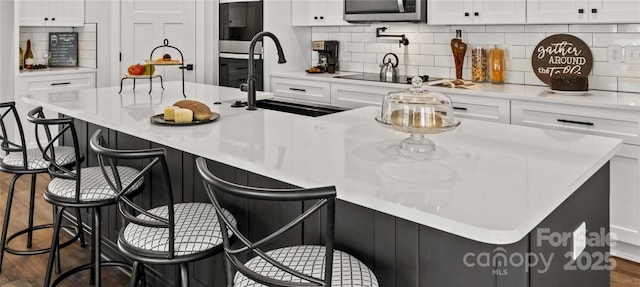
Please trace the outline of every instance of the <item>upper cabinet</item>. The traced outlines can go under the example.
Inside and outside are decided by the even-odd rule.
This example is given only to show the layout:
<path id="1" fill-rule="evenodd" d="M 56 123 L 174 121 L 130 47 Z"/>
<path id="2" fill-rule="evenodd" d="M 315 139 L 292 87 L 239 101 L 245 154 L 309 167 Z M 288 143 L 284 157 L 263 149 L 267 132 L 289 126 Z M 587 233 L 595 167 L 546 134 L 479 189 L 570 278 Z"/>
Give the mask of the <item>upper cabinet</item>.
<path id="1" fill-rule="evenodd" d="M 634 0 L 527 0 L 527 23 L 534 23 L 617 23 L 634 22 L 636 23 L 640 21 L 640 1 Z"/>
<path id="2" fill-rule="evenodd" d="M 19 0 L 20 26 L 66 26 L 64 27 L 80 26 L 84 26 L 85 4 L 84 0 Z"/>
<path id="3" fill-rule="evenodd" d="M 505 0 L 501 1 L 489 0 L 430 0 L 428 3 L 428 24 L 441 25 L 487 24 L 521 24 L 525 23 L 526 15 L 526 0 Z"/>
<path id="4" fill-rule="evenodd" d="M 332 26 L 349 25 L 351 24 L 343 20 L 344 6 L 344 0 L 293 0 L 292 3 L 292 26 Z"/>

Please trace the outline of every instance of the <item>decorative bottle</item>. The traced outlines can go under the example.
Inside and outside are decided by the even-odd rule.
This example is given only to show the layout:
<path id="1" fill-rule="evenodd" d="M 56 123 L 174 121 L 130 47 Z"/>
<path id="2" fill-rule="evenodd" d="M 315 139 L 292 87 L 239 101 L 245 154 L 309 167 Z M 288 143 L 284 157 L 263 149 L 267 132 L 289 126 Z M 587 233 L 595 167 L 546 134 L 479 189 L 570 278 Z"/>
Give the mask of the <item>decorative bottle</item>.
<path id="1" fill-rule="evenodd" d="M 477 83 L 481 83 L 487 81 L 487 55 L 485 47 L 477 46 L 472 48 L 472 81 Z"/>
<path id="2" fill-rule="evenodd" d="M 19 70 L 22 70 L 23 69 L 24 61 L 24 53 L 21 47 L 19 47 Z"/>
<path id="3" fill-rule="evenodd" d="M 30 69 L 33 64 L 34 66 L 34 60 L 33 51 L 32 53 L 30 38 L 28 41 L 27 39 L 27 44 L 26 49 L 24 55 L 24 69 Z"/>
<path id="4" fill-rule="evenodd" d="M 490 66 L 491 83 L 496 84 L 503 84 L 505 81 L 505 56 L 504 51 L 499 45 L 495 45 L 489 52 Z"/>
<path id="5" fill-rule="evenodd" d="M 451 47 L 453 54 L 455 64 L 456 74 L 456 80 L 462 80 L 462 70 L 464 62 L 464 58 L 466 53 L 467 48 L 467 44 L 462 41 L 462 30 L 456 30 L 456 37 L 451 40 Z"/>

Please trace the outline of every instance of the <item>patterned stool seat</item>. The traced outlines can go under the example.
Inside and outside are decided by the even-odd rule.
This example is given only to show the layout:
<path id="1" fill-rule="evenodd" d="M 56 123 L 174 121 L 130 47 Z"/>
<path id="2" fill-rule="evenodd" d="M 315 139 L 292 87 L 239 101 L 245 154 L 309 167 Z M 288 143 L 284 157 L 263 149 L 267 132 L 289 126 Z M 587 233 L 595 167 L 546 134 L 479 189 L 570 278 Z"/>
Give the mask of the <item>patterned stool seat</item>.
<path id="1" fill-rule="evenodd" d="M 270 257 L 299 272 L 318 278 L 324 278 L 324 264 L 325 246 L 303 245 L 276 249 L 266 252 Z M 371 270 L 364 264 L 354 257 L 344 252 L 338 250 L 334 250 L 332 278 L 332 286 L 360 286 L 373 287 L 378 286 L 377 279 Z M 245 266 L 255 272 L 264 276 L 282 281 L 297 282 L 306 282 L 283 271 L 258 256 L 256 256 L 247 262 Z M 249 279 L 239 272 L 237 272 L 234 281 L 236 287 L 249 287 L 265 286 Z"/>
<path id="2" fill-rule="evenodd" d="M 32 148 L 26 150 L 27 156 L 27 168 L 30 170 L 46 169 L 50 163 L 44 159 L 41 151 L 37 148 Z M 54 148 L 55 153 L 58 164 L 63 166 L 75 162 L 74 147 L 61 146 Z M 22 152 L 13 152 L 6 156 L 3 161 L 3 165 L 11 167 L 20 168 L 24 167 L 24 160 Z"/>
<path id="3" fill-rule="evenodd" d="M 116 198 L 116 194 L 111 188 L 105 179 L 100 167 L 81 168 L 80 181 L 80 195 L 79 200 L 82 202 L 91 202 L 112 199 Z M 55 178 L 50 181 L 47 192 L 61 198 L 75 199 L 76 189 L 76 181 L 67 179 Z M 127 186 L 140 171 L 129 167 L 119 166 L 117 168 L 123 186 Z M 142 178 L 136 183 L 131 190 L 139 188 L 143 183 Z M 110 177 L 113 178 L 112 170 L 107 170 Z"/>
<path id="4" fill-rule="evenodd" d="M 213 205 L 209 203 L 199 203 L 179 203 L 174 205 L 175 239 L 174 247 L 176 256 L 181 256 L 193 254 L 219 246 L 223 243 L 221 228 Z M 129 223 L 126 227 L 121 238 L 125 242 L 119 242 L 132 247 L 157 252 L 169 253 L 169 232 L 168 228 L 148 227 L 133 223 Z M 163 218 L 168 218 L 168 209 L 166 205 L 149 210 L 148 212 Z M 235 227 L 236 221 L 230 213 L 225 210 L 225 216 L 231 220 Z M 147 216 L 142 214 L 137 217 L 144 220 L 154 220 Z"/>

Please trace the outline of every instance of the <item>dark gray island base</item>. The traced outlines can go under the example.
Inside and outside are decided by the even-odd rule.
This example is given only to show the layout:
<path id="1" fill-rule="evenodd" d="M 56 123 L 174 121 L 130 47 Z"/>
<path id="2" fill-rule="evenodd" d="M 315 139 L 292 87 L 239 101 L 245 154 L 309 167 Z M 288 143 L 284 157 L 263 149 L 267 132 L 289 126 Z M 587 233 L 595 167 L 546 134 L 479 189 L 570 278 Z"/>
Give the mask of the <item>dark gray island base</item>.
<path id="1" fill-rule="evenodd" d="M 382 287 L 399 286 L 451 287 L 484 286 L 514 287 L 519 286 L 544 287 L 562 286 L 601 287 L 610 285 L 608 233 L 609 229 L 609 164 L 606 164 L 520 242 L 508 245 L 492 245 L 468 239 L 347 202 L 338 200 L 336 211 L 336 248 L 349 252 L 364 262 L 375 272 Z M 253 238 L 259 238 L 300 214 L 306 206 L 298 203 L 269 203 L 243 200 L 225 197 L 226 207 L 237 217 L 239 226 Z M 175 201 L 208 201 L 201 179 L 195 169 L 195 155 L 171 148 L 166 149 Z M 210 170 L 224 179 L 241 184 L 266 187 L 291 187 L 291 185 L 210 160 Z M 217 256 L 190 265 L 190 286 L 224 286 L 222 256 Z M 295 244 L 318 244 L 321 237 L 317 230 L 323 218 L 319 216 L 290 232 L 285 239 L 274 243 L 273 248 Z M 116 240 L 120 225 L 115 207 L 103 210 L 102 233 L 107 257 L 126 260 L 118 254 Z M 163 146 L 158 143 L 154 143 L 112 130 L 103 128 L 111 146 L 120 149 L 139 149 Z M 151 286 L 172 286 L 176 271 L 173 266 L 153 266 L 148 269 L 147 283 Z M 96 158 L 88 149 L 88 137 L 101 127 L 76 119 L 82 150 L 88 156 L 85 165 L 98 166 Z M 572 262 L 573 233 L 584 221 L 587 229 L 586 248 L 576 260 Z M 147 207 L 158 205 L 165 200 L 155 197 L 136 198 Z M 145 178 L 145 189 L 154 189 L 154 177 Z M 140 168 L 142 162 L 128 162 L 124 164 Z M 85 225 L 90 223 L 88 215 L 83 213 Z M 250 221 L 248 214 L 261 214 L 261 217 L 252 216 Z"/>

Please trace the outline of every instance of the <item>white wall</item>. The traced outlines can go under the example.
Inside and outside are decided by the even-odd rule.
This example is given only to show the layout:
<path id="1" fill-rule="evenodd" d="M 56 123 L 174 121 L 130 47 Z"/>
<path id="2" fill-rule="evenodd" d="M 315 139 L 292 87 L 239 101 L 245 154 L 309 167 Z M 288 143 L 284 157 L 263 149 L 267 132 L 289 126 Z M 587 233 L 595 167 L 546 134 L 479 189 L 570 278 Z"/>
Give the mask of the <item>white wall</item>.
<path id="1" fill-rule="evenodd" d="M 112 82 L 112 74 L 120 75 L 120 71 L 112 71 L 112 61 L 118 61 L 118 58 L 113 57 L 114 53 L 111 49 L 111 16 L 112 2 L 117 0 L 85 0 L 85 23 L 96 23 L 96 51 L 97 63 L 96 86 L 101 87 L 112 86 L 117 84 L 117 82 Z"/>
<path id="2" fill-rule="evenodd" d="M 594 58 L 593 70 L 589 79 L 591 89 L 636 92 L 640 92 L 640 64 L 607 64 L 607 45 L 640 45 L 640 24 L 579 25 L 489 25 L 451 26 L 435 26 L 424 24 L 402 23 L 379 23 L 365 26 L 317 27 L 312 28 L 313 40 L 339 40 L 341 45 L 340 58 L 340 66 L 342 71 L 349 71 L 379 73 L 379 64 L 386 53 L 393 52 L 399 56 L 401 74 L 413 75 L 417 74 L 451 78 L 455 76 L 454 64 L 449 42 L 455 36 L 455 29 L 463 29 L 463 39 L 469 46 L 499 44 L 507 51 L 507 83 L 544 85 L 534 74 L 531 67 L 531 56 L 534 48 L 542 39 L 553 34 L 568 33 L 580 38 L 591 47 Z M 408 46 L 398 47 L 396 38 L 375 38 L 375 27 L 389 27 L 385 34 L 406 34 L 410 42 Z M 467 50 L 463 79 L 471 79 L 470 62 L 471 48 Z"/>
<path id="3" fill-rule="evenodd" d="M 0 55 L 4 55 L 0 59 L 0 102 L 14 101 L 15 72 L 18 70 L 18 47 L 15 45 L 16 41 L 14 41 L 16 33 L 15 31 L 14 16 L 14 5 L 13 1 L 0 1 L 0 33 L 1 37 L 0 44 Z"/>

